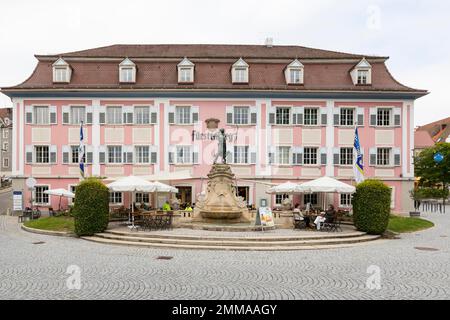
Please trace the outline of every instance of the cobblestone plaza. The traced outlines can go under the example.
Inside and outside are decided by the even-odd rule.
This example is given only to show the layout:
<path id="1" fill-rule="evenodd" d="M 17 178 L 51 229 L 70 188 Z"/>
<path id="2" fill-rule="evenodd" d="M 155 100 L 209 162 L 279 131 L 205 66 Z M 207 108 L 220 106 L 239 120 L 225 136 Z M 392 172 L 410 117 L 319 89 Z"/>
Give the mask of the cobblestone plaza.
<path id="1" fill-rule="evenodd" d="M 311 250 L 287 252 L 246 252 L 224 251 L 169 250 L 103 245 L 77 239 L 32 234 L 21 230 L 15 217 L 0 216 L 0 299 L 238 299 L 448 299 L 450 295 L 450 253 L 449 230 L 450 224 L 448 214 L 433 213 L 421 215 L 437 224 L 434 228 L 421 232 L 402 235 L 400 240 L 379 240 L 347 248 L 324 250 Z M 67 281 L 70 276 L 66 271 L 79 267 L 81 279 L 81 289 L 68 289 Z M 380 289 L 369 289 L 366 284 L 370 274 L 371 266 L 380 267 Z M 157 259 L 162 256 L 172 259 Z"/>

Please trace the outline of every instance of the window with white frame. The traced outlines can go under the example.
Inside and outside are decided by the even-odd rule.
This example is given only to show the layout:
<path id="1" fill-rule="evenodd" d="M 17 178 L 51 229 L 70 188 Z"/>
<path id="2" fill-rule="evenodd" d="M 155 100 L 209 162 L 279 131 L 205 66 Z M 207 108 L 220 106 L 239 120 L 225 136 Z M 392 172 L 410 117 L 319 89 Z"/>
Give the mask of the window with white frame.
<path id="1" fill-rule="evenodd" d="M 121 75 L 120 76 L 120 82 L 134 82 L 134 70 L 136 70 L 132 67 L 121 67 L 120 70 Z"/>
<path id="2" fill-rule="evenodd" d="M 8 142 L 4 142 L 3 145 L 2 150 L 3 152 L 7 152 L 9 148 L 9 146 Z"/>
<path id="3" fill-rule="evenodd" d="M 303 161 L 305 165 L 314 165 L 318 164 L 318 148 L 316 147 L 305 147 L 304 150 Z"/>
<path id="4" fill-rule="evenodd" d="M 145 106 L 134 107 L 134 115 L 135 123 L 138 124 L 149 124 L 150 122 L 150 108 Z"/>
<path id="5" fill-rule="evenodd" d="M 3 166 L 4 168 L 8 168 L 9 166 L 9 158 L 3 158 Z"/>
<path id="6" fill-rule="evenodd" d="M 150 203 L 150 200 L 149 193 L 136 193 L 135 196 L 136 202 L 139 203 L 146 203 L 146 204 Z"/>
<path id="7" fill-rule="evenodd" d="M 341 108 L 340 111 L 340 125 L 343 126 L 353 126 L 354 124 L 354 113 L 355 109 L 351 108 Z"/>
<path id="8" fill-rule="evenodd" d="M 290 124 L 290 113 L 291 109 L 288 107 L 277 107 L 275 116 L 276 118 L 275 120 L 276 124 L 282 124 L 280 125 L 286 124 Z"/>
<path id="9" fill-rule="evenodd" d="M 304 194 L 303 200 L 305 201 L 303 202 L 305 205 L 309 203 L 312 205 L 318 205 L 318 195 L 317 193 L 314 193 L 310 194 Z"/>
<path id="10" fill-rule="evenodd" d="M 343 147 L 341 148 L 340 149 L 340 165 L 352 165 L 353 163 L 353 148 L 349 147 Z"/>
<path id="11" fill-rule="evenodd" d="M 35 119 L 34 123 L 40 125 L 45 125 L 49 124 L 49 108 L 46 106 L 35 106 L 34 109 L 34 119 Z"/>
<path id="12" fill-rule="evenodd" d="M 238 83 L 244 83 L 248 82 L 247 77 L 248 68 L 242 67 L 237 67 L 234 69 L 235 75 L 235 82 Z"/>
<path id="13" fill-rule="evenodd" d="M 247 146 L 234 146 L 233 161 L 236 164 L 247 164 L 248 162 L 248 155 L 249 147 Z"/>
<path id="14" fill-rule="evenodd" d="M 110 124 L 122 124 L 123 119 L 122 118 L 122 107 L 107 107 L 106 109 L 107 119 L 107 123 Z"/>
<path id="15" fill-rule="evenodd" d="M 377 165 L 380 166 L 388 166 L 390 165 L 391 149 L 392 148 L 377 148 Z"/>
<path id="16" fill-rule="evenodd" d="M 148 146 L 137 146 L 135 147 L 136 153 L 136 162 L 139 163 L 149 163 L 150 161 L 150 147 Z"/>
<path id="17" fill-rule="evenodd" d="M 189 146 L 176 146 L 176 162 L 179 163 L 190 163 L 192 162 L 191 157 L 191 147 Z"/>
<path id="18" fill-rule="evenodd" d="M 37 204 L 45 205 L 49 203 L 49 195 L 43 192 L 49 190 L 49 186 L 43 185 L 40 186 L 36 186 L 34 190 L 34 203 Z"/>
<path id="19" fill-rule="evenodd" d="M 189 67 L 180 67 L 179 70 L 179 82 L 183 82 L 192 83 L 193 81 L 193 68 Z"/>
<path id="20" fill-rule="evenodd" d="M 49 163 L 49 146 L 35 146 L 35 162 L 38 163 Z"/>
<path id="21" fill-rule="evenodd" d="M 289 198 L 289 194 L 276 194 L 275 197 L 275 203 L 278 205 L 280 205 L 284 202 L 282 201 Z"/>
<path id="22" fill-rule="evenodd" d="M 299 69 L 290 69 L 290 84 L 300 84 L 301 82 L 301 70 Z"/>
<path id="23" fill-rule="evenodd" d="M 120 146 L 109 146 L 107 147 L 108 155 L 108 163 L 122 163 L 122 147 Z"/>
<path id="24" fill-rule="evenodd" d="M 357 73 L 357 84 L 368 84 L 369 71 L 367 70 L 358 70 Z"/>
<path id="25" fill-rule="evenodd" d="M 71 163 L 79 163 L 79 148 L 81 147 L 73 145 L 75 146 L 71 146 Z M 86 161 L 86 153 L 84 153 L 83 158 L 83 163 L 87 162 Z"/>
<path id="26" fill-rule="evenodd" d="M 377 111 L 377 126 L 390 126 L 391 116 L 391 114 L 392 110 L 388 108 L 378 108 Z"/>
<path id="27" fill-rule="evenodd" d="M 68 82 L 69 75 L 69 71 L 67 67 L 55 67 L 54 72 L 54 82 Z"/>
<path id="28" fill-rule="evenodd" d="M 317 125 L 318 123 L 318 108 L 305 108 L 304 111 L 304 125 Z"/>
<path id="29" fill-rule="evenodd" d="M 9 129 L 3 129 L 3 137 L 4 139 L 8 139 L 9 137 Z"/>
<path id="30" fill-rule="evenodd" d="M 189 106 L 176 106 L 176 123 L 179 124 L 190 124 L 191 122 L 191 107 Z"/>
<path id="31" fill-rule="evenodd" d="M 234 107 L 233 109 L 234 124 L 248 124 L 249 122 L 249 107 Z"/>
<path id="32" fill-rule="evenodd" d="M 120 192 L 110 192 L 109 197 L 109 202 L 112 204 L 122 204 L 122 193 Z"/>
<path id="33" fill-rule="evenodd" d="M 81 124 L 82 120 L 84 123 L 86 114 L 85 111 L 85 107 L 81 106 L 73 106 L 70 108 L 71 116 L 71 123 L 74 124 Z"/>
<path id="34" fill-rule="evenodd" d="M 350 194 L 340 194 L 340 207 L 351 207 L 351 203 L 352 195 Z"/>
<path id="35" fill-rule="evenodd" d="M 279 164 L 290 164 L 290 147 L 286 146 L 278 146 L 276 149 L 276 163 Z"/>

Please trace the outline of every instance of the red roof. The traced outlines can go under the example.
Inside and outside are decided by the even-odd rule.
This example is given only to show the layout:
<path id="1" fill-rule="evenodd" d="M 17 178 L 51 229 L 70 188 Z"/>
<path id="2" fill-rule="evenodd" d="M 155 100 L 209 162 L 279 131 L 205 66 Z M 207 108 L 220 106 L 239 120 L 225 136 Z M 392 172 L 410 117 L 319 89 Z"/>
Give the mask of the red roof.
<path id="1" fill-rule="evenodd" d="M 317 91 L 382 91 L 413 92 L 424 96 L 428 91 L 413 89 L 397 82 L 389 72 L 385 64 L 386 57 L 365 56 L 366 58 L 372 66 L 372 85 L 354 86 L 349 72 L 364 56 L 295 46 L 275 46 L 271 47 L 252 45 L 115 45 L 111 46 L 55 55 L 37 55 L 39 62 L 32 75 L 23 83 L 13 87 L 2 89 L 5 93 L 19 89 L 27 90 L 32 89 L 141 89 L 223 89 Z M 72 67 L 72 77 L 69 84 L 54 84 L 52 80 L 52 65 L 59 57 L 63 57 Z M 284 68 L 297 57 L 304 65 L 304 85 L 287 85 L 284 76 Z M 127 56 L 137 64 L 137 78 L 135 84 L 119 84 L 118 63 Z M 177 65 L 185 55 L 195 64 L 195 84 L 177 84 Z M 241 56 L 249 65 L 249 83 L 242 85 L 232 84 L 230 70 L 231 66 Z"/>
<path id="2" fill-rule="evenodd" d="M 415 148 L 419 149 L 424 148 L 430 147 L 434 146 L 435 143 L 428 132 L 426 131 L 419 130 L 418 132 L 417 129 L 414 133 L 414 140 Z"/>

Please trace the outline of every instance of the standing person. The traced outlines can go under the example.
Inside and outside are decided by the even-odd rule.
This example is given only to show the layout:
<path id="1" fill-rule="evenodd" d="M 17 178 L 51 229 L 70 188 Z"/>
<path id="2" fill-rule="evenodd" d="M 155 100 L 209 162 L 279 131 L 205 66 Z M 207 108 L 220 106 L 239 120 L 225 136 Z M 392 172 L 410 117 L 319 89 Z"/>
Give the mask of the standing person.
<path id="1" fill-rule="evenodd" d="M 169 201 L 166 201 L 163 206 L 162 209 L 164 211 L 171 211 L 172 209 L 169 203 Z"/>

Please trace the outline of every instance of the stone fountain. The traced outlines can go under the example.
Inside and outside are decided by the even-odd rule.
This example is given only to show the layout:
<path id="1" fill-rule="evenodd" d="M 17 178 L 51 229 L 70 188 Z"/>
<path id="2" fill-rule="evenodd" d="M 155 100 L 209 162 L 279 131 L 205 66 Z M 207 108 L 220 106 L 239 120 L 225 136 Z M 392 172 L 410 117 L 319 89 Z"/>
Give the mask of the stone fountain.
<path id="1" fill-rule="evenodd" d="M 230 223 L 251 222 L 250 214 L 242 197 L 238 197 L 233 182 L 235 177 L 231 170 L 230 165 L 226 163 L 226 138 L 224 129 L 221 129 L 218 139 L 219 146 L 219 150 L 215 158 L 214 163 L 207 177 L 208 177 L 206 192 L 198 198 L 195 207 L 193 221 L 197 221 L 213 223 Z M 222 163 L 217 163 L 218 157 L 222 157 Z"/>

